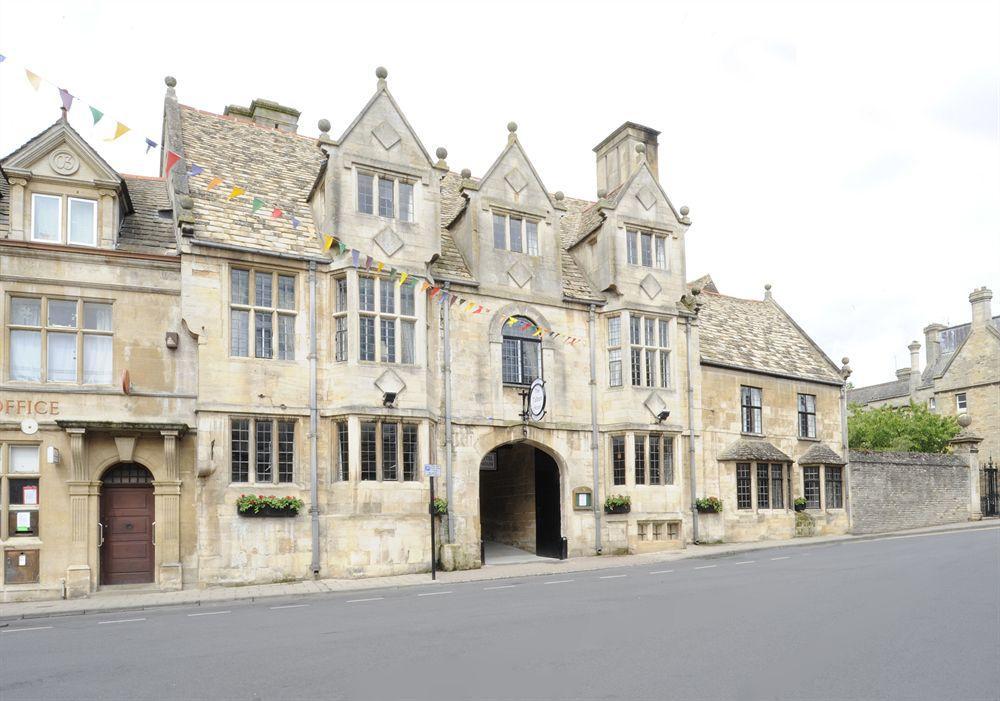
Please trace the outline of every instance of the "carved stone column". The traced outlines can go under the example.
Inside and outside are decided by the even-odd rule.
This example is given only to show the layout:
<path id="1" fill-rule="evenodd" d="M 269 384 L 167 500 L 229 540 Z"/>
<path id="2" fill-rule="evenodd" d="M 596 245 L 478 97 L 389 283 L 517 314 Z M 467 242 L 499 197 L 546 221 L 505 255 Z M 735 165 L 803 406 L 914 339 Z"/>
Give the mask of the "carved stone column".
<path id="1" fill-rule="evenodd" d="M 95 551 L 99 545 L 99 537 L 96 511 L 98 490 L 90 481 L 85 447 L 85 429 L 79 428 L 66 428 L 70 441 L 71 467 L 67 482 L 70 506 L 70 563 L 66 575 L 67 596 L 71 598 L 87 596 L 93 589 L 91 561 L 91 550 Z"/>
<path id="2" fill-rule="evenodd" d="M 98 238 L 100 247 L 105 248 L 115 248 L 116 228 L 114 225 L 115 215 L 115 205 L 114 194 L 111 190 L 99 190 L 100 204 L 99 234 Z"/>
<path id="3" fill-rule="evenodd" d="M 958 423 L 962 428 L 961 432 L 950 441 L 954 454 L 961 455 L 967 460 L 969 467 L 970 491 L 969 514 L 969 520 L 977 521 L 982 519 L 980 487 L 980 471 L 978 458 L 979 446 L 983 439 L 969 430 L 971 419 L 967 414 L 961 414 L 958 419 Z"/>
<path id="4" fill-rule="evenodd" d="M 159 584 L 161 589 L 170 590 L 178 590 L 182 588 L 182 567 L 180 557 L 180 495 L 181 485 L 177 450 L 178 430 L 165 430 L 161 432 L 164 442 L 163 475 L 166 479 L 154 481 L 154 494 L 156 517 L 154 532 L 156 536 L 157 559 L 159 566 Z"/>
<path id="5" fill-rule="evenodd" d="M 9 238 L 16 240 L 23 240 L 28 238 L 25 234 L 25 188 L 27 184 L 27 180 L 20 178 L 16 178 L 12 177 L 9 181 L 10 187 Z"/>

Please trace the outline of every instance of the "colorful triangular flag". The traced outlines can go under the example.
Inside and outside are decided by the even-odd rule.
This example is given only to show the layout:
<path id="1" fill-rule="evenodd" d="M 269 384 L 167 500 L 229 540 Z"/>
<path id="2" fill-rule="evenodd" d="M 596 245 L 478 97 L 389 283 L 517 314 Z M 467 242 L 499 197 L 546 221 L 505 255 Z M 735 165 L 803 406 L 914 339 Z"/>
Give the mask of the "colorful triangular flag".
<path id="1" fill-rule="evenodd" d="M 292 225 L 294 229 L 297 229 L 301 222 L 293 215 L 291 219 Z"/>
<path id="2" fill-rule="evenodd" d="M 344 254 L 348 249 L 348 247 L 342 242 L 338 242 L 338 256 Z"/>
<path id="3" fill-rule="evenodd" d="M 244 194 L 246 190 L 238 186 L 234 186 L 230 194 L 227 199 L 231 200 Z"/>
<path id="4" fill-rule="evenodd" d="M 164 176 L 169 175 L 170 171 L 177 163 L 181 159 L 180 155 L 172 151 L 168 150 L 165 165 Z M 210 185 L 209 189 L 215 185 Z M 149 139 L 147 139 L 147 144 L 149 143 Z"/>
<path id="5" fill-rule="evenodd" d="M 38 90 L 40 86 L 41 81 L 41 77 L 29 70 L 25 69 L 26 78 L 32 86 L 34 90 Z"/>
<path id="6" fill-rule="evenodd" d="M 147 155 L 151 149 L 156 148 L 158 144 L 154 141 L 147 137 L 145 138 L 146 150 Z"/>
<path id="7" fill-rule="evenodd" d="M 359 267 L 359 253 L 356 249 L 352 249 L 351 252 L 353 265 L 355 268 Z"/>
<path id="8" fill-rule="evenodd" d="M 368 271 L 370 270 L 373 262 L 373 260 L 371 256 L 366 256 L 365 270 Z"/>
<path id="9" fill-rule="evenodd" d="M 399 281 L 401 285 L 405 284 L 406 280 L 409 274 L 405 272 L 401 272 Z"/>
<path id="10" fill-rule="evenodd" d="M 329 250 L 332 246 L 335 241 L 334 237 L 325 234 L 324 239 L 324 247 L 323 245 L 324 250 Z"/>
<path id="11" fill-rule="evenodd" d="M 376 268 L 377 272 L 381 273 L 384 267 L 384 263 L 380 261 L 377 264 Z"/>
<path id="12" fill-rule="evenodd" d="M 4 62 L 6 60 L 6 56 L 0 54 L 0 63 Z"/>
<path id="13" fill-rule="evenodd" d="M 116 124 L 115 134 L 111 137 L 104 140 L 110 142 L 114 141 L 119 138 L 130 130 L 130 128 L 118 121 Z"/>
<path id="14" fill-rule="evenodd" d="M 203 167 L 196 165 L 192 165 L 188 173 L 189 177 L 194 177 L 199 175 L 203 173 L 205 169 Z"/>
<path id="15" fill-rule="evenodd" d="M 93 125 L 95 125 L 101 120 L 104 115 L 102 111 L 93 106 L 89 107 L 93 117 Z"/>
<path id="16" fill-rule="evenodd" d="M 255 196 L 252 200 L 252 211 L 255 212 L 265 204 L 263 200 Z"/>
<path id="17" fill-rule="evenodd" d="M 217 177 L 213 177 L 207 186 L 207 190 L 211 190 L 224 182 L 222 179 Z"/>
<path id="18" fill-rule="evenodd" d="M 75 97 L 69 93 L 67 89 L 62 88 L 58 88 L 63 107 L 67 112 L 71 109 L 73 101 Z"/>
<path id="19" fill-rule="evenodd" d="M 281 209 L 279 208 L 274 208 L 271 214 L 272 218 L 277 218 L 281 217 L 283 213 Z"/>

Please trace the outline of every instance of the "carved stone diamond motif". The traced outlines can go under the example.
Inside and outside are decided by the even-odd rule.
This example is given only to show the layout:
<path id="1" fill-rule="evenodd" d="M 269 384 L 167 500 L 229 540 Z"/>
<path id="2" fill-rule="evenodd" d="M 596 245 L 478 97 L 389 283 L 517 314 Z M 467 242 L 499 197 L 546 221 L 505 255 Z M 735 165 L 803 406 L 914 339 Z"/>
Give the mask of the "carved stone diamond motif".
<path id="1" fill-rule="evenodd" d="M 663 290 L 660 284 L 652 274 L 647 274 L 647 276 L 641 281 L 640 286 L 643 291 L 652 299 L 653 299 Z"/>
<path id="2" fill-rule="evenodd" d="M 405 383 L 399 375 L 394 371 L 390 369 L 382 373 L 375 381 L 375 387 L 380 391 L 384 393 L 392 393 L 399 394 L 406 387 Z"/>
<path id="3" fill-rule="evenodd" d="M 522 287 L 529 282 L 533 275 L 532 271 L 520 261 L 516 261 L 507 271 L 508 274 L 515 283 L 520 287 Z"/>
<path id="4" fill-rule="evenodd" d="M 636 196 L 644 208 L 648 210 L 654 205 L 656 204 L 656 197 L 649 187 L 644 186 L 644 187 L 640 189 Z"/>
<path id="5" fill-rule="evenodd" d="M 403 240 L 391 228 L 387 226 L 380 231 L 374 238 L 375 243 L 390 257 L 394 255 L 404 244 Z"/>
<path id="6" fill-rule="evenodd" d="M 373 134 L 387 151 L 400 141 L 400 136 L 396 130 L 387 122 L 383 121 L 376 127 L 372 131 Z"/>
<path id="7" fill-rule="evenodd" d="M 524 189 L 527 184 L 527 180 L 526 179 L 519 169 L 515 168 L 506 174 L 505 179 L 514 192 L 517 193 Z"/>

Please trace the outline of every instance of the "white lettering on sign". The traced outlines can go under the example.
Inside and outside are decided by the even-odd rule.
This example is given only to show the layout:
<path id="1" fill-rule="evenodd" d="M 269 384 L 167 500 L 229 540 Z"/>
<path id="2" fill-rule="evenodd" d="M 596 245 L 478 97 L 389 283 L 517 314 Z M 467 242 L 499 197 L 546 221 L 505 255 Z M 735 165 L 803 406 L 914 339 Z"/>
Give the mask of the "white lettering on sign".
<path id="1" fill-rule="evenodd" d="M 435 464 L 424 464 L 424 474 L 428 476 L 435 477 L 439 477 L 441 473 L 441 469 L 439 465 Z"/>
<path id="2" fill-rule="evenodd" d="M 4 414 L 10 416 L 59 415 L 60 411 L 59 402 L 57 401 L 22 399 L 6 399 L 0 401 L 0 414 Z"/>

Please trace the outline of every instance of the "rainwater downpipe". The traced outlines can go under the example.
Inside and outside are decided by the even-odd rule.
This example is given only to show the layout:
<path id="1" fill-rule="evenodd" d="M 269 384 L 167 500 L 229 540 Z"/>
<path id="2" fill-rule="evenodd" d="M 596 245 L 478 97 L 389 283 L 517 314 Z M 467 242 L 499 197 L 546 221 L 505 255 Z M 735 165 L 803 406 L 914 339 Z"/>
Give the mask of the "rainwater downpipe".
<path id="1" fill-rule="evenodd" d="M 310 509 L 312 558 L 311 565 L 313 576 L 318 579 L 320 571 L 320 540 L 318 494 L 318 400 L 317 362 L 316 261 L 309 261 L 308 275 L 309 285 L 310 343 L 309 357 L 310 431 L 310 449 L 311 504 Z"/>
<path id="2" fill-rule="evenodd" d="M 688 428 L 689 432 L 688 441 L 690 495 L 692 518 L 692 542 L 697 543 L 699 538 L 698 521 L 698 516 L 696 504 L 697 496 L 694 436 L 694 389 L 692 379 L 693 375 L 691 351 L 691 331 L 692 321 L 691 317 L 685 317 L 685 324 L 686 364 L 687 368 Z"/>
<path id="3" fill-rule="evenodd" d="M 443 326 L 443 363 L 445 406 L 445 456 L 446 490 L 448 521 L 448 543 L 455 543 L 455 527 L 453 513 L 454 494 L 452 455 L 453 438 L 452 431 L 451 386 L 450 320 L 450 305 L 447 301 L 440 306 L 444 315 Z M 444 282 L 444 290 L 450 293 L 450 282 Z"/>
<path id="4" fill-rule="evenodd" d="M 599 474 L 599 439 L 597 409 L 596 360 L 596 323 L 595 304 L 590 304 L 589 309 L 588 327 L 590 351 L 590 388 L 591 410 L 591 440 L 593 475 L 593 495 L 592 504 L 594 512 L 595 528 L 595 553 L 602 554 L 600 489 Z"/>

